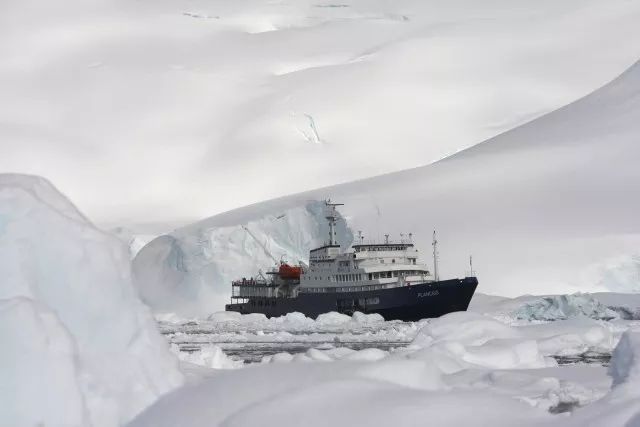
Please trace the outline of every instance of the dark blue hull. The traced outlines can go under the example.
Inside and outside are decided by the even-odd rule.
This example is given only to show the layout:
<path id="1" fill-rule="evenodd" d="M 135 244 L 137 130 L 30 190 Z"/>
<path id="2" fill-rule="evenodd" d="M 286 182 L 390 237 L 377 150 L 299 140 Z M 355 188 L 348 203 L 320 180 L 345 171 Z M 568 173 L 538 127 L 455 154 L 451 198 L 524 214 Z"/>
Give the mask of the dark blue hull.
<path id="1" fill-rule="evenodd" d="M 295 298 L 279 298 L 255 297 L 244 303 L 226 305 L 226 310 L 239 312 L 244 314 L 261 313 L 269 317 L 281 316 L 291 312 L 300 312 L 311 318 L 316 318 L 319 314 L 334 311 L 350 315 L 357 311 L 365 313 L 378 313 L 388 320 L 416 321 L 425 318 L 437 317 L 450 312 L 466 310 L 478 284 L 476 277 L 469 277 L 462 279 L 454 279 L 386 289 L 351 292 L 301 293 Z"/>

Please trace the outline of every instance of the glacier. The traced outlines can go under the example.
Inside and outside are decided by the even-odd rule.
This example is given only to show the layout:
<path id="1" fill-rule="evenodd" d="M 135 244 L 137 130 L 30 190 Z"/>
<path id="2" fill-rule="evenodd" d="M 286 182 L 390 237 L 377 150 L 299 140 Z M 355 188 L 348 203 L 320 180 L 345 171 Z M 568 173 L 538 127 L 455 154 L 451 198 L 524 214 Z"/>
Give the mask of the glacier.
<path id="1" fill-rule="evenodd" d="M 160 396 L 181 385 L 184 380 L 176 361 L 158 331 L 149 309 L 141 303 L 131 282 L 128 249 L 115 237 L 96 228 L 61 194 L 45 179 L 33 176 L 0 174 L 0 307 L 0 378 L 1 424 L 9 426 L 35 425 L 113 427 L 123 425 Z"/>
<path id="2" fill-rule="evenodd" d="M 282 261 L 297 263 L 307 261 L 309 250 L 324 243 L 328 238 L 329 229 L 325 219 L 324 201 L 307 201 L 300 206 L 269 212 L 256 211 L 245 217 L 222 216 L 202 221 L 158 237 L 142 248 L 133 260 L 134 282 L 143 300 L 157 312 L 173 312 L 183 316 L 195 316 L 204 317 L 223 308 L 225 303 L 229 301 L 231 281 L 244 277 L 255 277 L 260 271 L 264 273 Z M 343 248 L 348 247 L 353 240 L 353 234 L 343 218 L 339 218 L 336 229 L 337 237 Z"/>

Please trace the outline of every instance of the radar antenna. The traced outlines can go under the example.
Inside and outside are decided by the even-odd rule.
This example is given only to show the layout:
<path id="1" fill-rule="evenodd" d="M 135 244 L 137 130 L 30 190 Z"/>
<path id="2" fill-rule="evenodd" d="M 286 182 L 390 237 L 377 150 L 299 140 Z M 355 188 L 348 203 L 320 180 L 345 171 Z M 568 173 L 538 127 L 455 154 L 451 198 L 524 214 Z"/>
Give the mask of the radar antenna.
<path id="1" fill-rule="evenodd" d="M 336 210 L 336 206 L 342 206 L 345 204 L 339 203 L 331 203 L 330 199 L 325 200 L 325 204 L 328 208 L 328 213 L 325 218 L 326 218 L 329 224 L 329 239 L 328 243 L 331 247 L 337 244 L 336 237 L 336 233 L 335 228 L 338 217 L 338 213 Z"/>

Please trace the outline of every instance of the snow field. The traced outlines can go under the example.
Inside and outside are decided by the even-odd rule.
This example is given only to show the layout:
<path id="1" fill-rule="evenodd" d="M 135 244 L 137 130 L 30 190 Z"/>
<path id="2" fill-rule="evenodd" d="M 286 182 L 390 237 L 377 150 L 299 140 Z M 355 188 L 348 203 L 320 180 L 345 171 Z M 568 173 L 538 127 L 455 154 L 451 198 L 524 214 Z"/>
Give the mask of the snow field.
<path id="1" fill-rule="evenodd" d="M 0 170 L 18 170 L 51 178 L 97 222 L 124 225 L 193 220 L 266 199 L 427 164 L 565 105 L 607 82 L 638 58 L 638 4 L 632 1 L 566 0 L 562 2 L 497 0 L 490 3 L 462 0 L 444 3 L 436 0 L 348 0 L 336 5 L 314 0 L 286 0 L 270 3 L 251 0 L 236 2 L 202 0 L 137 2 L 59 0 L 54 7 L 32 0 L 3 0 L 7 14 L 0 26 L 0 49 L 5 59 L 0 70 L 0 92 L 6 102 L 0 106 L 0 136 L 7 148 L 0 159 Z"/>

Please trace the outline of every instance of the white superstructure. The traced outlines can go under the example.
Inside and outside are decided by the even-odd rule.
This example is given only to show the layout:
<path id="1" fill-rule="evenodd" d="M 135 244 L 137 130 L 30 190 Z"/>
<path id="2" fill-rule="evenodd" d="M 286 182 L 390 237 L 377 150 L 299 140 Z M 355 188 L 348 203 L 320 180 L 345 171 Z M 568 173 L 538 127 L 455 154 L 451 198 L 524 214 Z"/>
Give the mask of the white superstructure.
<path id="1" fill-rule="evenodd" d="M 361 242 L 352 246 L 347 252 L 341 252 L 340 246 L 335 240 L 334 228 L 337 215 L 334 208 L 340 204 L 333 204 L 328 201 L 327 205 L 330 211 L 327 217 L 330 227 L 328 244 L 310 251 L 309 266 L 302 271 L 299 292 L 344 292 L 357 291 L 365 289 L 379 289 L 398 286 L 409 286 L 413 283 L 422 283 L 436 280 L 429 271 L 427 265 L 420 263 L 418 251 L 410 241 L 390 242 L 387 234 L 384 243 L 366 243 Z"/>

